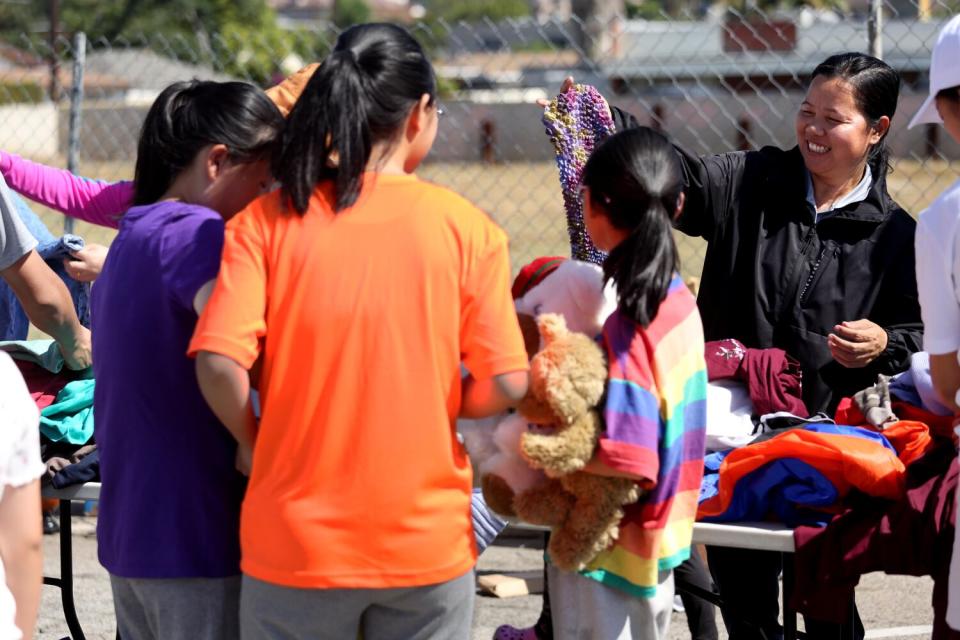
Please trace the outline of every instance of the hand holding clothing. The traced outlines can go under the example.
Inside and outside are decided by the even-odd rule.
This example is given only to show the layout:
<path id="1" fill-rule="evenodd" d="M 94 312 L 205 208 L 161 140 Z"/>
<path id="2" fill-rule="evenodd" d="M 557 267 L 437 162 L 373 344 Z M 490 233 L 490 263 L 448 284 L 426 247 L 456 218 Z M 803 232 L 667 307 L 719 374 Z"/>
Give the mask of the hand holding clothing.
<path id="1" fill-rule="evenodd" d="M 69 252 L 72 258 L 64 258 L 64 268 L 70 277 L 80 282 L 92 282 L 99 276 L 108 252 L 108 247 L 98 244 L 86 244 L 82 250 Z"/>
<path id="2" fill-rule="evenodd" d="M 888 340 L 886 330 L 866 318 L 853 321 L 845 321 L 835 326 L 827 341 L 833 358 L 844 367 L 851 368 L 862 368 L 874 361 L 887 347 Z"/>

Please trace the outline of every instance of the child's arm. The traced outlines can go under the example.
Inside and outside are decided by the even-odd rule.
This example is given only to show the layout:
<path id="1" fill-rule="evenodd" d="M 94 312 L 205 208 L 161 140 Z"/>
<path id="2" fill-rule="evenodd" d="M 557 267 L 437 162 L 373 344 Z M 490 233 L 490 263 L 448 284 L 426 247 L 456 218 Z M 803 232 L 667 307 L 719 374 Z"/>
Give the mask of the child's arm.
<path id="1" fill-rule="evenodd" d="M 4 567 L 6 584 L 15 602 L 15 623 L 25 638 L 32 638 L 39 604 L 42 579 L 42 535 L 39 479 L 44 470 L 40 455 L 40 447 L 37 431 L 39 413 L 16 366 L 10 358 L 5 356 L 0 361 L 0 413 L 3 419 L 4 438 L 0 453 L 0 554 Z"/>
<path id="2" fill-rule="evenodd" d="M 38 612 L 43 572 L 42 549 L 42 521 L 40 507 L 40 483 L 38 479 L 22 486 L 5 486 L 0 504 L 0 551 L 6 576 L 6 584 L 16 603 L 15 623 L 25 638 L 32 638 Z"/>
<path id="3" fill-rule="evenodd" d="M 958 391 L 960 391 L 960 362 L 958 362 L 958 351 L 938 355 L 930 354 L 930 369 L 933 385 L 937 395 L 941 401 L 946 407 L 952 409 L 955 413 L 960 413 L 960 405 L 957 400 Z"/>
<path id="4" fill-rule="evenodd" d="M 35 250 L 30 250 L 27 254 L 5 269 L 0 270 L 0 276 L 11 288 L 24 310 L 29 320 L 39 329 L 55 339 L 69 369 L 81 370 L 91 365 L 92 357 L 90 331 L 80 324 L 70 295 L 62 279 L 53 272 Z"/>
<path id="5" fill-rule="evenodd" d="M 474 252 L 468 259 L 469 266 L 461 287 L 461 353 L 463 365 L 471 374 L 463 379 L 459 416 L 465 418 L 481 418 L 496 414 L 517 405 L 527 392 L 529 381 L 529 361 L 511 293 L 510 266 L 506 234 L 484 217 L 485 224 L 475 239 Z"/>
<path id="6" fill-rule="evenodd" d="M 523 370 L 500 374 L 492 377 L 478 380 L 469 375 L 463 379 L 460 418 L 475 419 L 495 415 L 515 406 L 522 400 L 527 391 L 529 380 L 529 371 Z"/>
<path id="7" fill-rule="evenodd" d="M 133 182 L 125 181 L 112 183 L 78 177 L 68 171 L 36 163 L 5 152 L 0 152 L 0 169 L 9 187 L 28 198 L 67 215 L 98 225 L 114 228 L 118 227 L 120 216 L 131 206 L 133 198 Z"/>
<path id="8" fill-rule="evenodd" d="M 256 430 L 256 422 L 250 400 L 251 385 L 248 371 L 233 359 L 216 353 L 201 351 L 197 355 L 196 369 L 198 381 L 202 394 L 214 413 L 235 438 L 238 443 L 238 470 L 249 475 Z"/>

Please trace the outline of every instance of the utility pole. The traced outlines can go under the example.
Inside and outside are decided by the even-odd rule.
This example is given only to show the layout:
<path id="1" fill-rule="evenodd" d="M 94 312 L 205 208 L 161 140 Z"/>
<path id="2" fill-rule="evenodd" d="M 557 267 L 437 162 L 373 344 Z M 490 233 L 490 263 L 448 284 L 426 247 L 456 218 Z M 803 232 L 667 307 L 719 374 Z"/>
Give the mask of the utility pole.
<path id="1" fill-rule="evenodd" d="M 61 90 L 59 78 L 59 71 L 58 38 L 60 27 L 60 0 L 49 0 L 49 23 L 50 27 L 49 38 L 50 57 L 49 61 L 50 69 L 50 80 L 49 91 L 50 99 L 54 102 L 59 101 Z"/>
<path id="2" fill-rule="evenodd" d="M 870 11 L 868 19 L 868 47 L 871 55 L 879 59 L 883 59 L 883 40 L 882 36 L 883 26 L 883 18 L 884 4 L 883 0 L 870 0 Z"/>
<path id="3" fill-rule="evenodd" d="M 624 0 L 572 0 L 572 11 L 580 27 L 580 47 L 595 61 L 605 58 L 614 57 L 618 54 L 617 45 L 619 22 L 625 13 Z"/>

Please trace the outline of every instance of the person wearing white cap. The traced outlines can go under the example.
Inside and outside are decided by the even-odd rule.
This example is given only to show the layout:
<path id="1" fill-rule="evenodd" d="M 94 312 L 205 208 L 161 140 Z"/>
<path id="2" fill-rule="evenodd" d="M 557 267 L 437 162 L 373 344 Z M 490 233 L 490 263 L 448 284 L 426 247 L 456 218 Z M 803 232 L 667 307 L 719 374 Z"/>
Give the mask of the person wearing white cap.
<path id="1" fill-rule="evenodd" d="M 960 350 L 960 180 L 957 180 L 920 214 L 915 237 L 917 282 L 923 322 L 925 327 L 924 349 L 930 353 L 931 378 L 940 399 L 956 412 L 960 414 L 960 362 L 957 357 Z M 955 16 L 942 28 L 931 57 L 929 87 L 929 95 L 909 124 L 910 128 L 922 124 L 942 124 L 951 137 L 960 144 L 960 20 L 960 16 Z M 934 638 L 950 634 L 945 625 L 960 631 L 960 536 L 955 538 L 948 583 L 947 611 L 944 620 L 935 614 Z"/>
<path id="2" fill-rule="evenodd" d="M 960 383 L 960 363 L 956 357 L 960 346 L 960 179 L 946 190 L 920 215 L 915 239 L 918 291 L 925 330 L 924 349 L 930 353 L 932 379 L 939 396 L 951 408 L 960 413 L 960 405 L 956 396 Z M 909 124 L 911 128 L 921 124 L 940 123 L 954 139 L 960 142 L 960 27 L 960 16 L 956 16 L 943 27 L 932 54 L 930 69 L 929 95 Z"/>

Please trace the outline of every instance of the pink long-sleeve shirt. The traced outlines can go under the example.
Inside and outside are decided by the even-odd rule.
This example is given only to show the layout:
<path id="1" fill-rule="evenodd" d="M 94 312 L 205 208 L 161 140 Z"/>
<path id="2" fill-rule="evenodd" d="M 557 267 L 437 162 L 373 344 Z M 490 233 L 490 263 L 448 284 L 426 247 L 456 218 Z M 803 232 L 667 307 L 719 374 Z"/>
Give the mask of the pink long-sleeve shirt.
<path id="1" fill-rule="evenodd" d="M 132 205 L 134 190 L 132 181 L 109 182 L 78 177 L 66 170 L 51 167 L 24 159 L 14 154 L 0 152 L 0 170 L 9 187 L 21 195 L 66 215 L 106 227 L 117 228 L 121 216 Z"/>

